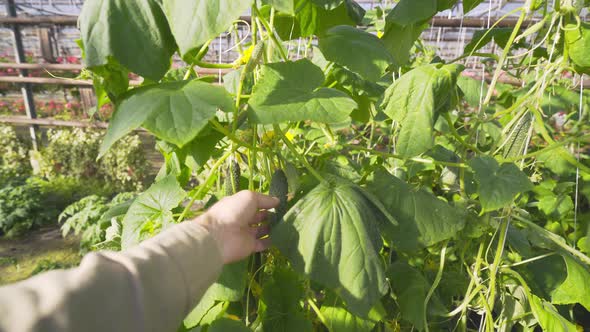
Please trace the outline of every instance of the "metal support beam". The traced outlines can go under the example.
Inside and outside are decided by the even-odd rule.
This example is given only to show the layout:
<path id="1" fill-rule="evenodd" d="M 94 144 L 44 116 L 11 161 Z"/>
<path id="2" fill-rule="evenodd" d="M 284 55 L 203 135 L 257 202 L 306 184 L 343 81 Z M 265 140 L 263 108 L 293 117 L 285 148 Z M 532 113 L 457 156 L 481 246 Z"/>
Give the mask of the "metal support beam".
<path id="1" fill-rule="evenodd" d="M 27 116 L 31 119 L 36 119 L 36 113 L 33 93 L 31 84 L 26 83 L 22 85 L 21 89 L 24 101 L 25 108 Z M 16 63 L 25 63 L 26 61 L 21 32 L 19 27 L 14 24 L 11 28 L 13 35 L 13 40 L 15 53 Z M 14 0 L 7 0 L 6 5 L 6 10 L 9 16 L 15 18 L 17 17 L 16 6 Z M 29 128 L 33 147 L 34 150 L 38 150 L 37 133 L 37 126 L 32 124 Z M 28 69 L 20 69 L 20 77 L 28 77 Z"/>

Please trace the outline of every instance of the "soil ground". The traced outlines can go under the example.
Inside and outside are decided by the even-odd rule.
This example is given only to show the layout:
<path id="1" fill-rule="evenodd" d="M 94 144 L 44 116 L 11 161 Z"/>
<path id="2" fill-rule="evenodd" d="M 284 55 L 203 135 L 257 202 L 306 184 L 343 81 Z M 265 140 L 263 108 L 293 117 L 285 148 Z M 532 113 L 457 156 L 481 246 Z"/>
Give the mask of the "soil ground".
<path id="1" fill-rule="evenodd" d="M 52 226 L 43 228 L 30 232 L 22 238 L 14 239 L 8 239 L 0 238 L 0 285 L 4 285 L 25 279 L 40 272 L 61 268 L 68 268 L 77 265 L 81 259 L 79 252 L 79 238 L 72 236 L 62 238 L 59 226 Z"/>

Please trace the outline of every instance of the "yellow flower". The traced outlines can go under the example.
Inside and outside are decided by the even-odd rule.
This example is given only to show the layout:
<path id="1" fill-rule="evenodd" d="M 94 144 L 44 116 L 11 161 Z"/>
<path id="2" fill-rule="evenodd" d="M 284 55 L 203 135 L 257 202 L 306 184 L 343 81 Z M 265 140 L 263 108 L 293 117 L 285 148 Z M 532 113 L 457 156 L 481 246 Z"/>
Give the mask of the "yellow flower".
<path id="1" fill-rule="evenodd" d="M 377 36 L 378 38 L 382 38 L 384 34 L 384 32 L 382 31 L 377 31 Z"/>

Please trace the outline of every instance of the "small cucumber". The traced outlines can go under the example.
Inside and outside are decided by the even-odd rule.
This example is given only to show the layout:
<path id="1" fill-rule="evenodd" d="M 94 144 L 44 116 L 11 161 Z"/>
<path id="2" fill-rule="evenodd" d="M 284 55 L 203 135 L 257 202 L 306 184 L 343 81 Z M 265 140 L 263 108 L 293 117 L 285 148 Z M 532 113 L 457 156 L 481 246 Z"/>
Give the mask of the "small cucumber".
<path id="1" fill-rule="evenodd" d="M 225 176 L 224 187 L 225 185 L 225 195 L 230 196 L 236 193 L 240 190 L 240 180 L 241 172 L 237 161 L 231 161 L 226 169 Z"/>
<path id="2" fill-rule="evenodd" d="M 280 169 L 278 169 L 273 173 L 270 184 L 269 195 L 275 197 L 279 198 L 280 202 L 278 206 L 275 209 L 275 214 L 272 214 L 269 219 L 271 225 L 278 223 L 283 217 L 287 211 L 288 182 L 287 177 L 284 171 Z"/>
<path id="3" fill-rule="evenodd" d="M 532 116 L 530 112 L 526 112 L 511 130 L 509 135 L 506 139 L 506 143 L 505 144 L 502 152 L 503 158 L 511 158 L 519 156 L 523 153 L 526 146 L 529 132 L 532 125 Z"/>

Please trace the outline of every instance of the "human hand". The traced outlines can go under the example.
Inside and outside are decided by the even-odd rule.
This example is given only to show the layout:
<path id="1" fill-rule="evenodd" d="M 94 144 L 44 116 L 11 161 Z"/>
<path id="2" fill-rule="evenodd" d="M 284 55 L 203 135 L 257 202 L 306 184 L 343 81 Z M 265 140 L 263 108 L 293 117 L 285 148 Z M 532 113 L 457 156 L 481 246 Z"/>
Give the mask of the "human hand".
<path id="1" fill-rule="evenodd" d="M 207 229 L 217 242 L 222 255 L 224 264 L 235 262 L 244 259 L 254 252 L 259 252 L 267 249 L 270 244 L 270 238 L 259 239 L 269 234 L 270 229 L 268 225 L 259 225 L 267 216 L 267 210 L 276 207 L 279 203 L 279 199 L 273 197 L 250 191 L 241 191 L 234 195 L 226 197 L 219 201 L 197 220 L 201 225 Z"/>

